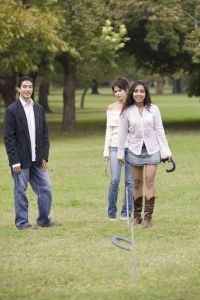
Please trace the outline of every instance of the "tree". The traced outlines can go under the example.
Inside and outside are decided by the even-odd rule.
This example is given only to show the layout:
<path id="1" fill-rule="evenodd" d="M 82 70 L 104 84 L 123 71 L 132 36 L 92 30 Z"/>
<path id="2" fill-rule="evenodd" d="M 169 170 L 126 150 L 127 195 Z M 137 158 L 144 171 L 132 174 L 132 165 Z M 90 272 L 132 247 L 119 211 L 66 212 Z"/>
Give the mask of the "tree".
<path id="1" fill-rule="evenodd" d="M 120 25 L 119 30 L 117 33 L 114 30 L 114 28 L 108 19 L 102 29 L 102 36 L 98 37 L 93 40 L 93 44 L 97 50 L 98 56 L 96 53 L 96 57 L 93 58 L 93 64 L 89 63 L 83 63 L 77 66 L 77 73 L 78 79 L 81 85 L 85 87 L 81 99 L 81 103 L 80 107 L 83 108 L 84 104 L 84 99 L 85 95 L 91 84 L 94 79 L 98 82 L 102 82 L 109 81 L 111 77 L 115 76 L 118 71 L 119 65 L 121 65 L 120 56 L 120 49 L 123 49 L 125 42 L 130 38 L 125 37 L 126 33 L 126 29 L 125 29 L 124 25 Z"/>
<path id="2" fill-rule="evenodd" d="M 162 0 L 146 0 L 140 1 L 132 0 L 127 2 L 127 8 L 122 19 L 126 26 L 130 40 L 124 49 L 129 53 L 134 54 L 138 68 L 142 67 L 150 72 L 172 77 L 179 72 L 181 74 L 188 71 L 190 72 L 194 69 L 197 69 L 195 65 L 200 63 L 200 40 L 199 17 L 200 5 L 198 0 L 185 0 L 181 1 L 169 0 L 167 3 Z"/>
<path id="3" fill-rule="evenodd" d="M 64 82 L 63 103 L 64 101 L 63 114 L 62 129 L 66 131 L 70 131 L 74 129 L 75 123 L 75 95 L 76 81 L 78 74 L 87 68 L 90 69 L 90 65 L 95 73 L 96 67 L 102 59 L 104 62 L 104 66 L 107 61 L 107 68 L 111 68 L 115 64 L 116 54 L 119 49 L 124 46 L 126 31 L 125 27 L 123 26 L 116 32 L 109 21 L 105 21 L 109 15 L 109 11 L 104 3 L 99 0 L 80 0 L 76 1 L 72 0 L 66 1 L 59 0 L 58 5 L 62 6 L 66 22 L 65 24 L 64 39 L 74 51 L 69 54 L 63 53 L 57 56 L 58 61 L 62 64 L 64 72 Z M 96 78 L 94 74 L 92 78 Z"/>
<path id="4" fill-rule="evenodd" d="M 70 50 L 68 45 L 61 37 L 59 32 L 63 25 L 63 18 L 59 10 L 53 11 L 49 11 L 47 15 L 44 10 L 34 7 L 27 6 L 28 1 L 10 0 L 3 0 L 0 4 L 0 53 L 1 57 L 0 64 L 0 91 L 2 94 L 6 106 L 10 104 L 15 98 L 15 91 L 17 76 L 28 73 L 31 74 L 37 74 L 40 65 L 43 61 L 44 57 L 48 57 L 48 64 L 51 69 L 54 56 L 60 51 L 65 52 L 69 52 Z M 44 3 L 49 1 L 43 1 Z"/>

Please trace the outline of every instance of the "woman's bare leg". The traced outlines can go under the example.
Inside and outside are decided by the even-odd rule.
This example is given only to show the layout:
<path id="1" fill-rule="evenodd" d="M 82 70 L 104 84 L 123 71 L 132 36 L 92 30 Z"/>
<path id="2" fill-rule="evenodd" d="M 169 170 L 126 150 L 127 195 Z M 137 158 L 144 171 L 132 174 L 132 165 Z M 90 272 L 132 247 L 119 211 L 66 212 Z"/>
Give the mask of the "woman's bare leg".
<path id="1" fill-rule="evenodd" d="M 155 178 L 157 169 L 157 165 L 147 165 L 145 168 L 145 194 L 147 198 L 148 199 L 153 198 L 151 197 L 155 196 Z"/>

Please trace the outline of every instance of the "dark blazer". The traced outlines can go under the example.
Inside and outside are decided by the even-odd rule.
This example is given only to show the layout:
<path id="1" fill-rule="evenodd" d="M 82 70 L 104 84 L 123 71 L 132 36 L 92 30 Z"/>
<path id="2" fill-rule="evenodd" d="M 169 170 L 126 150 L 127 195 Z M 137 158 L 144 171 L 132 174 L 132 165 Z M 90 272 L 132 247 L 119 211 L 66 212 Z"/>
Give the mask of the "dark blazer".
<path id="1" fill-rule="evenodd" d="M 22 168 L 27 168 L 31 166 L 32 162 L 31 147 L 31 143 L 28 129 L 28 125 L 24 109 L 20 101 L 21 100 L 17 100 L 9 106 L 6 110 L 4 121 L 4 141 L 9 161 L 9 165 L 11 166 L 15 164 L 20 163 Z M 44 111 L 41 105 L 34 102 L 33 106 L 35 118 L 36 140 L 36 165 L 41 166 L 42 159 L 48 161 L 49 149 L 49 144 L 48 131 Z"/>

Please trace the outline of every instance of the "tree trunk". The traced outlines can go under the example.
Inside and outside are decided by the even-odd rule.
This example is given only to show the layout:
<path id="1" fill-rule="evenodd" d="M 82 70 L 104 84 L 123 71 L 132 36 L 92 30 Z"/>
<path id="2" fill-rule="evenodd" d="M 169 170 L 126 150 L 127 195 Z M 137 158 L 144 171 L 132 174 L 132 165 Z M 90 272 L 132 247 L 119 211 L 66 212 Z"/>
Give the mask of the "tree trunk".
<path id="1" fill-rule="evenodd" d="M 5 107 L 7 107 L 13 102 L 16 100 L 16 88 L 17 80 L 16 75 L 12 75 L 14 76 L 11 76 L 1 79 L 0 86 L 0 92 L 2 95 L 3 100 L 5 105 Z"/>
<path id="2" fill-rule="evenodd" d="M 164 92 L 164 81 L 157 81 L 156 84 L 156 94 L 163 94 Z"/>
<path id="3" fill-rule="evenodd" d="M 83 109 L 84 108 L 85 96 L 88 90 L 88 86 L 87 88 L 86 86 L 82 94 L 81 99 L 80 108 Z"/>
<path id="4" fill-rule="evenodd" d="M 49 107 L 48 101 L 49 89 L 49 83 L 46 81 L 44 80 L 40 83 L 39 88 L 39 104 L 42 105 L 45 111 L 45 112 L 49 113 L 52 112 L 50 108 Z"/>
<path id="5" fill-rule="evenodd" d="M 68 60 L 64 60 L 66 61 L 63 63 L 64 71 L 64 80 L 63 101 L 63 112 L 62 129 L 63 131 L 67 131 L 69 132 L 73 131 L 73 130 L 75 126 L 75 98 L 76 78 L 76 65 Z"/>
<path id="6" fill-rule="evenodd" d="M 33 79 L 34 83 L 34 87 L 33 92 L 31 97 L 34 101 L 35 91 L 35 84 L 38 74 L 37 72 L 34 72 L 27 74 Z M 23 75 L 24 74 L 20 75 L 23 76 Z"/>
<path id="7" fill-rule="evenodd" d="M 183 88 L 182 79 L 180 78 L 181 79 L 173 80 L 172 79 L 172 84 L 173 94 L 177 94 L 175 93 L 179 94 L 183 93 Z"/>
<path id="8" fill-rule="evenodd" d="M 99 94 L 98 89 L 98 83 L 96 79 L 93 79 L 92 82 L 92 87 L 91 94 Z"/>

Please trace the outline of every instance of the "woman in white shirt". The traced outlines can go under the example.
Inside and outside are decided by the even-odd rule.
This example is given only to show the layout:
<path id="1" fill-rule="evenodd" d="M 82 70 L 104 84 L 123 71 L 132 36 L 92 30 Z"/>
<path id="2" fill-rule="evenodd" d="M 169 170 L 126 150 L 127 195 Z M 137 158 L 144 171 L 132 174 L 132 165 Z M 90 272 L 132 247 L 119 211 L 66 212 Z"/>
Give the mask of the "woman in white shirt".
<path id="1" fill-rule="evenodd" d="M 117 157 L 120 163 L 124 164 L 124 149 L 127 136 L 128 136 L 128 163 L 132 165 L 134 184 L 134 224 L 141 224 L 142 220 L 141 213 L 142 213 L 143 191 L 143 185 L 145 188 L 144 227 L 144 228 L 148 228 L 152 226 L 152 216 L 154 208 L 155 198 L 155 177 L 157 169 L 157 165 L 162 161 L 160 160 L 166 158 L 170 159 L 172 154 L 171 154 L 165 134 L 159 109 L 156 105 L 152 104 L 150 94 L 148 88 L 144 82 L 138 80 L 133 83 L 130 89 L 126 100 L 123 106 L 122 112 L 120 116 L 119 135 L 119 140 Z"/>
<path id="2" fill-rule="evenodd" d="M 108 196 L 108 216 L 110 219 L 112 221 L 117 219 L 117 206 L 118 192 L 121 173 L 121 166 L 118 161 L 117 157 L 118 145 L 118 134 L 119 118 L 122 108 L 123 104 L 126 99 L 129 87 L 128 81 L 124 78 L 117 78 L 112 85 L 112 89 L 117 101 L 108 106 L 107 111 L 107 122 L 105 139 L 104 152 L 104 160 L 110 160 L 111 179 Z M 131 169 L 131 165 L 127 163 L 127 157 L 128 153 L 125 143 L 124 146 L 123 152 L 125 163 L 125 186 L 124 197 L 121 212 L 121 219 L 127 219 L 127 215 L 130 216 L 132 212 L 133 208 L 133 183 Z M 128 212 L 127 214 L 126 193 L 127 189 L 128 207 Z"/>

